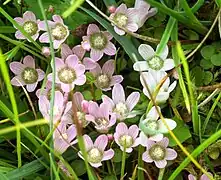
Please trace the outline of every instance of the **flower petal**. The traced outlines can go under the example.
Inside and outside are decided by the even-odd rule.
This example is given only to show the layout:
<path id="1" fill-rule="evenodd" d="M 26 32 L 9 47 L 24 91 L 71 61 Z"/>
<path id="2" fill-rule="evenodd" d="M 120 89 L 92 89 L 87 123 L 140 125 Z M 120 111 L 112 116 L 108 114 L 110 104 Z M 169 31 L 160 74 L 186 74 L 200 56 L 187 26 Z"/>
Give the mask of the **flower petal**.
<path id="1" fill-rule="evenodd" d="M 129 135 L 135 140 L 137 138 L 139 131 L 139 129 L 137 125 L 133 125 L 129 127 L 128 131 L 128 135 Z"/>
<path id="2" fill-rule="evenodd" d="M 31 84 L 27 84 L 26 87 L 28 92 L 33 92 L 37 86 L 38 82 Z"/>
<path id="3" fill-rule="evenodd" d="M 23 60 L 24 65 L 27 67 L 35 68 L 35 61 L 33 57 L 29 55 L 27 56 L 25 56 Z"/>
<path id="4" fill-rule="evenodd" d="M 191 174 L 188 175 L 188 180 L 197 180 L 196 177 Z"/>
<path id="5" fill-rule="evenodd" d="M 93 60 L 90 58 L 86 57 L 83 59 L 83 63 L 84 65 L 86 70 L 90 70 L 96 68 L 97 63 L 95 63 L 97 62 Z"/>
<path id="6" fill-rule="evenodd" d="M 159 55 L 161 58 L 161 59 L 165 60 L 167 58 L 169 51 L 167 44 L 163 50 Z M 159 46 L 158 44 L 156 50 L 157 51 L 159 47 Z"/>
<path id="7" fill-rule="evenodd" d="M 21 74 L 25 67 L 22 63 L 18 62 L 11 62 L 10 65 L 10 69 L 13 73 L 17 75 L 20 74 Z"/>
<path id="8" fill-rule="evenodd" d="M 123 122 L 119 123 L 118 123 L 116 127 L 116 130 L 114 134 L 115 141 L 117 139 L 118 140 L 120 136 L 125 135 L 129 134 L 128 133 L 128 129 L 127 125 Z"/>
<path id="9" fill-rule="evenodd" d="M 99 149 L 99 150 L 103 152 L 107 145 L 108 141 L 108 137 L 105 135 L 100 135 L 100 137 L 99 135 L 95 141 L 94 146 L 95 147 Z"/>
<path id="10" fill-rule="evenodd" d="M 140 144 L 145 147 L 147 146 L 148 142 L 148 138 L 145 134 L 145 133 L 141 131 L 139 137 Z"/>
<path id="11" fill-rule="evenodd" d="M 90 35 L 95 33 L 100 32 L 100 31 L 99 27 L 95 24 L 90 24 L 87 29 L 87 35 Z"/>
<path id="12" fill-rule="evenodd" d="M 167 148 L 166 151 L 166 160 L 174 160 L 177 156 L 177 152 L 174 150 L 170 148 Z"/>
<path id="13" fill-rule="evenodd" d="M 148 60 L 154 56 L 155 54 L 155 52 L 153 48 L 149 45 L 145 44 L 141 44 L 138 49 L 138 51 L 140 54 L 144 59 L 144 60 Z"/>
<path id="14" fill-rule="evenodd" d="M 173 69 L 175 67 L 174 60 L 172 59 L 165 59 L 163 68 L 161 68 L 165 71 L 167 71 Z"/>
<path id="15" fill-rule="evenodd" d="M 78 85 L 82 85 L 86 83 L 86 76 L 85 75 L 82 75 L 78 76 L 76 80 L 75 79 L 74 84 Z"/>
<path id="16" fill-rule="evenodd" d="M 19 17 L 14 18 L 14 19 L 21 27 L 24 23 L 24 22 L 23 18 Z M 16 27 L 16 29 L 17 29 L 17 28 Z"/>
<path id="17" fill-rule="evenodd" d="M 153 161 L 154 160 L 150 157 L 148 152 L 147 151 L 143 153 L 142 156 L 142 160 L 148 163 L 152 163 Z"/>
<path id="18" fill-rule="evenodd" d="M 26 39 L 26 38 L 20 31 L 16 31 L 15 36 L 17 39 Z"/>
<path id="19" fill-rule="evenodd" d="M 80 111 L 82 111 L 82 105 L 81 104 L 84 99 L 83 95 L 79 92 L 75 92 L 77 93 L 74 93 L 74 100 L 76 107 L 77 105 L 77 110 Z"/>
<path id="20" fill-rule="evenodd" d="M 111 113 L 115 105 L 112 99 L 110 98 L 106 95 L 102 95 L 102 99 L 103 103 L 107 105 L 109 109 L 109 110 Z"/>
<path id="21" fill-rule="evenodd" d="M 127 8 L 126 4 L 122 4 L 116 9 L 115 13 L 121 13 L 126 14 L 127 10 Z"/>
<path id="22" fill-rule="evenodd" d="M 169 86 L 168 91 L 169 93 L 173 91 L 177 84 L 177 81 L 175 81 Z"/>
<path id="23" fill-rule="evenodd" d="M 63 24 L 63 19 L 58 15 L 53 15 L 52 17 L 53 21 L 58 22 L 62 24 Z"/>
<path id="24" fill-rule="evenodd" d="M 101 74 L 102 72 L 101 68 L 99 64 L 96 64 L 96 67 L 90 70 L 90 71 L 94 76 L 95 78 Z"/>
<path id="25" fill-rule="evenodd" d="M 136 32 L 138 29 L 138 25 L 136 23 L 132 22 L 133 23 L 128 23 L 126 26 L 127 29 L 132 32 Z"/>
<path id="26" fill-rule="evenodd" d="M 92 101 L 90 101 L 89 104 L 88 110 L 90 115 L 94 116 L 95 117 L 99 117 L 100 113 L 99 112 L 100 110 L 97 103 Z"/>
<path id="27" fill-rule="evenodd" d="M 110 150 L 104 151 L 104 152 L 102 161 L 109 160 L 113 158 L 114 154 L 114 150 L 112 149 L 108 149 Z"/>
<path id="28" fill-rule="evenodd" d="M 121 36 L 125 34 L 125 31 L 124 31 L 119 28 L 115 26 L 114 25 L 114 29 L 117 34 Z"/>
<path id="29" fill-rule="evenodd" d="M 59 58 L 55 57 L 55 68 L 57 72 L 61 69 L 65 67 L 65 64 L 63 60 Z"/>
<path id="30" fill-rule="evenodd" d="M 157 134 L 156 134 L 152 136 L 149 137 L 149 140 L 156 141 L 157 142 L 162 140 L 163 138 L 163 134 L 159 133 Z"/>
<path id="31" fill-rule="evenodd" d="M 78 57 L 75 55 L 69 55 L 66 59 L 65 63 L 70 67 L 74 69 L 75 69 L 75 68 L 79 61 Z"/>
<path id="32" fill-rule="evenodd" d="M 102 68 L 103 75 L 104 74 L 105 74 L 109 76 L 110 77 L 113 75 L 115 67 L 114 66 L 114 60 L 110 60 L 106 61 Z"/>
<path id="33" fill-rule="evenodd" d="M 115 84 L 112 91 L 112 95 L 113 101 L 115 104 L 115 105 L 121 102 L 124 103 L 125 103 L 125 95 L 124 90 L 122 86 L 123 85 L 117 84 Z"/>
<path id="34" fill-rule="evenodd" d="M 43 71 L 40 69 L 36 69 L 36 70 L 38 74 L 38 81 L 42 81 L 44 79 L 45 75 L 44 71 Z"/>
<path id="35" fill-rule="evenodd" d="M 138 61 L 134 63 L 133 67 L 135 71 L 148 71 L 150 68 L 147 62 L 148 61 Z"/>
<path id="36" fill-rule="evenodd" d="M 111 56 L 116 54 L 116 49 L 115 45 L 111 42 L 108 42 L 108 43 L 104 50 L 104 53 Z"/>
<path id="37" fill-rule="evenodd" d="M 36 17 L 34 13 L 30 11 L 26 11 L 23 15 L 23 18 L 25 22 L 27 21 L 31 21 L 36 22 Z"/>
<path id="38" fill-rule="evenodd" d="M 106 39 L 110 40 L 114 37 L 107 31 L 103 31 L 105 32 L 101 32 L 108 38 Z"/>
<path id="39" fill-rule="evenodd" d="M 103 102 L 100 106 L 100 116 L 106 118 L 104 119 L 109 119 L 109 109 L 108 109 L 106 104 L 104 103 Z"/>
<path id="40" fill-rule="evenodd" d="M 166 148 L 169 144 L 169 139 L 166 137 L 165 137 L 160 141 L 158 142 L 159 146 L 160 144 L 161 146 Z"/>
<path id="41" fill-rule="evenodd" d="M 83 59 L 84 56 L 86 51 L 81 45 L 76 45 L 78 46 L 73 47 L 72 52 L 77 55 L 80 60 Z"/>
<path id="42" fill-rule="evenodd" d="M 140 93 L 138 92 L 135 92 L 131 93 L 128 97 L 126 101 L 126 104 L 129 109 L 129 111 L 133 111 L 132 110 L 136 105 L 138 102 L 140 97 Z"/>
<path id="43" fill-rule="evenodd" d="M 61 57 L 62 59 L 66 59 L 68 56 L 73 54 L 72 50 L 70 48 L 67 44 L 62 44 L 61 47 Z"/>
<path id="44" fill-rule="evenodd" d="M 42 43 L 49 43 L 49 37 L 48 32 L 43 33 L 39 38 L 39 41 Z"/>
<path id="45" fill-rule="evenodd" d="M 84 135 L 83 138 L 84 138 L 85 148 L 87 152 L 89 150 L 93 147 L 93 143 L 91 139 L 88 135 Z"/>
<path id="46" fill-rule="evenodd" d="M 167 92 L 159 92 L 156 98 L 156 102 L 159 103 L 165 103 L 169 97 L 169 93 Z"/>
<path id="47" fill-rule="evenodd" d="M 167 128 L 164 124 L 162 120 L 160 120 L 162 119 L 158 120 L 158 125 L 160 134 L 161 133 L 168 133 L 168 129 Z M 171 131 L 172 130 L 177 126 L 175 125 L 177 125 L 175 121 L 171 119 L 164 118 L 164 119 L 169 127 Z"/>
<path id="48" fill-rule="evenodd" d="M 165 160 L 162 160 L 158 161 L 154 161 L 156 166 L 159 168 L 165 168 L 167 164 L 167 161 Z"/>
<path id="49" fill-rule="evenodd" d="M 101 59 L 103 55 L 103 52 L 99 50 L 91 49 L 90 56 L 94 61 L 97 61 Z"/>
<path id="50" fill-rule="evenodd" d="M 23 85 L 24 87 L 25 83 L 22 79 L 21 76 L 16 76 L 11 79 L 11 84 L 15 86 L 22 86 Z"/>
<path id="51" fill-rule="evenodd" d="M 121 83 L 123 80 L 123 76 L 121 75 L 116 75 L 112 76 L 110 84 L 110 86 L 114 86 L 113 85 Z"/>
<path id="52" fill-rule="evenodd" d="M 155 106 L 151 108 L 146 117 L 147 119 L 154 120 L 158 120 L 159 116 L 158 112 L 157 111 Z M 158 110 L 161 112 L 160 108 L 161 107 L 157 106 Z"/>

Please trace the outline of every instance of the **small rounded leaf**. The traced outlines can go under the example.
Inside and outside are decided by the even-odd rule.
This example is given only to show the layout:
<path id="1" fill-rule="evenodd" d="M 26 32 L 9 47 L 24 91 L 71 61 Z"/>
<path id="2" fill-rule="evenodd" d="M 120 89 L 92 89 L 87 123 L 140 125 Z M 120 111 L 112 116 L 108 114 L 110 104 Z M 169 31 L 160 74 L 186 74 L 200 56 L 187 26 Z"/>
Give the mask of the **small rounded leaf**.
<path id="1" fill-rule="evenodd" d="M 213 79 L 213 75 L 210 71 L 206 71 L 205 73 L 204 71 L 204 80 L 203 81 L 206 86 L 207 84 L 208 86 L 209 82 L 210 84 Z"/>
<path id="2" fill-rule="evenodd" d="M 210 60 L 202 59 L 200 62 L 200 66 L 204 69 L 206 70 L 209 69 L 213 68 L 214 66 L 211 62 Z"/>
<path id="3" fill-rule="evenodd" d="M 211 45 L 207 45 L 209 46 L 204 46 L 201 50 L 201 55 L 206 59 L 210 59 L 213 54 L 214 56 L 215 52 L 215 47 Z"/>
<path id="4" fill-rule="evenodd" d="M 216 54 L 211 57 L 211 61 L 213 65 L 217 66 L 221 66 L 221 52 L 218 54 Z"/>

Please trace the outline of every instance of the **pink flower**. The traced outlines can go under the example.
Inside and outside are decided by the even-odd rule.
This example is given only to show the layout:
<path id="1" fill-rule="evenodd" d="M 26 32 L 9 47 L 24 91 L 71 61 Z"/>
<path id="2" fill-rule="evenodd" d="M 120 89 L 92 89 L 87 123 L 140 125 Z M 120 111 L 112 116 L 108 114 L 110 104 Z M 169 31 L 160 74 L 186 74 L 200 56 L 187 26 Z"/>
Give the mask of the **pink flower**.
<path id="1" fill-rule="evenodd" d="M 95 83 L 96 87 L 102 89 L 104 91 L 106 91 L 111 90 L 111 86 L 115 85 L 116 84 L 121 83 L 123 81 L 123 77 L 120 75 L 114 75 L 113 77 L 114 69 L 115 69 L 114 64 L 114 60 L 110 60 L 106 61 L 102 68 L 102 70 L 99 64 L 96 65 L 96 68 L 95 68 L 89 71 L 94 75 L 94 76 L 96 80 Z"/>
<path id="2" fill-rule="evenodd" d="M 97 61 L 101 59 L 104 53 L 110 56 L 112 56 L 116 54 L 116 48 L 112 42 L 109 41 L 113 38 L 112 36 L 109 32 L 105 31 L 100 31 L 100 30 L 97 25 L 93 24 L 90 24 L 88 27 L 87 32 L 87 36 L 83 36 L 83 41 L 82 45 L 85 50 L 91 49 L 90 56 L 94 61 Z"/>
<path id="3" fill-rule="evenodd" d="M 113 113 L 110 118 L 109 115 L 110 117 L 109 110 L 107 107 L 107 104 L 102 103 L 99 108 L 98 104 L 96 102 L 90 101 L 89 104 L 88 109 L 89 115 L 86 115 L 87 118 L 95 124 L 95 128 L 96 128 L 98 132 L 103 133 L 107 133 L 111 126 L 112 127 L 116 122 L 116 117 Z"/>
<path id="4" fill-rule="evenodd" d="M 56 129 L 55 129 L 53 137 L 54 141 L 54 148 L 57 153 L 62 154 L 66 151 L 68 147 L 72 145 L 77 143 L 77 140 L 74 140 L 75 136 L 76 138 L 77 133 L 75 125 L 72 125 L 67 128 L 66 124 L 62 123 L 60 123 Z"/>
<path id="5" fill-rule="evenodd" d="M 12 72 L 16 75 L 11 81 L 11 84 L 15 86 L 22 86 L 26 85 L 28 93 L 29 92 L 33 92 L 37 86 L 38 82 L 43 80 L 45 75 L 44 71 L 43 71 L 40 69 L 36 69 L 35 64 L 35 60 L 29 55 L 27 56 L 25 56 L 23 60 L 23 64 L 19 62 L 11 62 L 10 64 L 10 68 Z"/>
<path id="6" fill-rule="evenodd" d="M 136 10 L 131 8 L 127 9 L 127 6 L 125 4 L 121 4 L 116 10 L 115 12 L 110 15 L 110 17 L 116 24 L 125 28 L 132 32 L 136 32 L 138 30 L 138 26 L 135 21 L 134 23 L 133 17 L 136 16 L 137 11 Z M 125 31 L 124 31 L 119 28 L 115 26 L 114 25 L 114 29 L 116 33 L 120 35 L 124 35 L 125 33 Z"/>
<path id="7" fill-rule="evenodd" d="M 61 121 L 66 124 L 72 120 L 67 116 L 66 115 L 70 110 L 72 106 L 72 102 L 67 102 L 66 104 L 66 100 L 63 95 L 60 91 L 56 91 L 55 94 L 54 104 L 53 111 L 53 120 L 54 124 L 56 124 L 58 120 L 62 120 Z M 42 115 L 45 119 L 49 121 L 50 119 L 50 108 L 51 110 L 50 102 L 46 96 L 43 95 L 39 97 L 38 106 L 39 104 L 39 109 Z"/>
<path id="8" fill-rule="evenodd" d="M 62 43 L 66 40 L 69 35 L 69 31 L 68 28 L 64 23 L 62 19 L 59 15 L 53 15 L 52 17 L 53 21 L 48 21 L 48 24 L 51 31 L 51 34 L 53 42 L 54 49 L 58 49 Z M 49 43 L 49 36 L 48 32 L 45 32 L 40 36 L 39 41 L 43 43 Z M 44 31 L 48 31 L 47 30 L 46 25 L 44 21 L 40 21 L 42 22 L 39 22 L 39 26 L 40 30 Z"/>
<path id="9" fill-rule="evenodd" d="M 134 22 L 136 22 L 136 23 L 140 29 L 141 26 L 142 27 L 147 19 L 153 16 L 157 13 L 157 8 L 151 8 L 150 10 L 150 5 L 144 0 L 136 0 L 135 3 L 135 4 L 134 8 L 128 8 L 131 10 L 135 9 L 136 13 L 132 18 L 133 18 Z"/>
<path id="10" fill-rule="evenodd" d="M 110 98 L 106 95 L 102 95 L 102 97 L 103 103 L 108 104 L 110 108 L 110 112 L 112 112 L 116 114 L 118 119 L 121 121 L 125 119 L 135 117 L 136 115 L 135 113 L 131 114 L 130 114 L 132 110 L 138 102 L 140 97 L 140 96 L 139 92 L 134 92 L 129 95 L 127 99 L 126 100 L 124 90 L 121 84 L 115 84 L 112 91 L 112 99 Z"/>
<path id="11" fill-rule="evenodd" d="M 50 52 L 50 48 L 48 47 L 42 47 L 42 52 L 41 50 L 42 55 L 46 56 L 44 57 L 49 57 L 51 53 Z"/>
<path id="12" fill-rule="evenodd" d="M 109 160 L 114 157 L 114 153 L 113 149 L 108 149 L 110 150 L 105 151 L 105 149 L 108 143 L 108 138 L 106 135 L 102 135 L 98 136 L 94 143 L 88 135 L 84 135 L 83 137 L 84 137 L 85 148 L 87 152 L 87 159 L 91 166 L 95 167 L 96 168 L 102 166 L 101 162 L 104 161 Z M 77 154 L 83 159 L 84 159 L 82 155 L 81 151 Z"/>
<path id="13" fill-rule="evenodd" d="M 69 55 L 65 61 L 64 60 L 59 58 L 55 58 L 56 77 L 56 83 L 60 84 L 61 85 L 61 89 L 65 92 L 69 92 L 73 89 L 75 85 L 83 85 L 86 81 L 86 76 L 84 75 L 85 69 L 84 65 L 80 64 L 79 65 L 79 60 L 77 56 L 75 55 Z M 52 81 L 52 73 L 48 75 L 48 80 L 51 81 Z"/>
<path id="14" fill-rule="evenodd" d="M 169 139 L 165 137 L 161 140 L 162 141 L 156 142 L 149 140 L 147 144 L 146 145 L 146 151 L 143 153 L 142 158 L 144 162 L 150 163 L 154 162 L 157 167 L 160 168 L 164 168 L 167 164 L 167 160 L 174 160 L 177 156 L 177 155 L 176 151 L 170 148 L 167 148 L 167 147 L 169 143 Z"/>
<path id="15" fill-rule="evenodd" d="M 88 101 L 84 100 L 84 99 L 83 95 L 79 92 L 75 92 L 77 93 L 74 93 L 73 97 L 77 110 L 77 117 L 80 122 L 81 122 L 83 127 L 85 128 L 90 122 L 90 120 L 87 115 L 89 115 L 88 109 L 89 103 Z M 73 111 L 71 108 L 70 111 L 65 115 L 68 116 L 66 119 L 70 119 L 71 120 L 70 124 L 71 123 L 73 122 L 72 118 L 73 120 Z"/>
<path id="16" fill-rule="evenodd" d="M 86 51 L 83 49 L 81 45 L 78 45 L 74 47 L 73 48 L 71 51 L 70 47 L 66 44 L 62 44 L 61 49 L 61 55 L 62 59 L 66 59 L 69 55 L 73 55 L 73 54 L 77 55 L 80 61 L 78 62 L 80 62 L 84 65 L 86 70 L 89 70 L 95 68 L 97 63 L 92 59 L 88 57 L 84 57 Z"/>
<path id="17" fill-rule="evenodd" d="M 139 132 L 139 128 L 135 125 L 130 126 L 128 130 L 128 128 L 125 123 L 122 122 L 118 124 L 116 128 L 116 132 L 114 133 L 114 137 L 115 141 L 120 147 L 121 150 L 124 151 L 124 147 L 127 153 L 131 153 L 133 149 L 131 148 L 138 146 L 139 144 L 139 138 L 137 138 Z"/>
<path id="18" fill-rule="evenodd" d="M 38 38 L 40 29 L 39 24 L 39 20 L 36 20 L 36 17 L 34 13 L 30 11 L 26 11 L 23 15 L 23 18 L 19 17 L 14 18 L 14 19 L 19 25 L 23 27 L 24 31 L 27 33 L 35 40 Z M 17 32 L 16 30 L 15 37 L 18 39 L 26 39 L 26 37 L 18 30 Z M 17 29 L 16 26 L 15 28 Z"/>
<path id="19" fill-rule="evenodd" d="M 204 173 L 200 178 L 199 180 L 211 180 L 207 177 L 209 176 L 206 176 Z M 188 180 L 197 180 L 197 178 L 191 174 L 188 175 Z M 208 173 L 212 178 L 213 176 L 209 171 Z"/>

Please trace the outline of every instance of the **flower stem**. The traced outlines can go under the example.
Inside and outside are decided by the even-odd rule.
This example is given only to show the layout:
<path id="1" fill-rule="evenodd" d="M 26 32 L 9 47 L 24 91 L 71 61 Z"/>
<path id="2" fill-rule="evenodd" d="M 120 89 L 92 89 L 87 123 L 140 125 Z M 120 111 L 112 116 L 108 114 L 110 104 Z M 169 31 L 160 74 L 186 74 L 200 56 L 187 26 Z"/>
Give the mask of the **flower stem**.
<path id="1" fill-rule="evenodd" d="M 123 180 L 124 178 L 125 162 L 126 160 L 126 148 L 124 144 L 124 147 L 122 159 L 121 171 L 121 175 L 120 178 L 121 176 L 120 180 Z"/>
<path id="2" fill-rule="evenodd" d="M 165 169 L 166 168 L 161 168 L 159 172 L 158 179 L 158 180 L 162 180 L 164 175 Z"/>
<path id="3" fill-rule="evenodd" d="M 144 164 L 142 160 L 142 154 L 144 150 L 144 148 L 140 145 L 139 144 L 138 153 L 138 167 L 143 168 Z M 144 180 L 144 175 L 142 170 L 140 169 L 138 169 L 138 180 Z"/>

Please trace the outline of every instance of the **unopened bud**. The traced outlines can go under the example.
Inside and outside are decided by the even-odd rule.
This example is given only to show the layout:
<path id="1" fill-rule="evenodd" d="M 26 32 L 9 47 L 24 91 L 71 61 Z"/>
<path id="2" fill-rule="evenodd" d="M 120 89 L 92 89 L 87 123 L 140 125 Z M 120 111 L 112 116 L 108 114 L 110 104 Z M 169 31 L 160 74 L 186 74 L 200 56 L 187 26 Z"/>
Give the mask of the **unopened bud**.
<path id="1" fill-rule="evenodd" d="M 54 7 L 51 5 L 49 5 L 48 12 L 53 13 L 54 13 Z"/>
<path id="2" fill-rule="evenodd" d="M 116 11 L 116 7 L 113 5 L 108 7 L 108 12 L 110 13 L 114 13 Z"/>
<path id="3" fill-rule="evenodd" d="M 50 48 L 48 47 L 43 47 L 42 49 L 42 53 L 45 57 L 49 57 L 50 55 Z"/>
<path id="4" fill-rule="evenodd" d="M 114 139 L 113 135 L 111 134 L 107 134 L 108 140 L 111 141 Z"/>
<path id="5" fill-rule="evenodd" d="M 178 73 L 176 69 L 175 68 L 172 72 L 172 77 L 178 80 L 179 78 L 179 77 Z"/>

